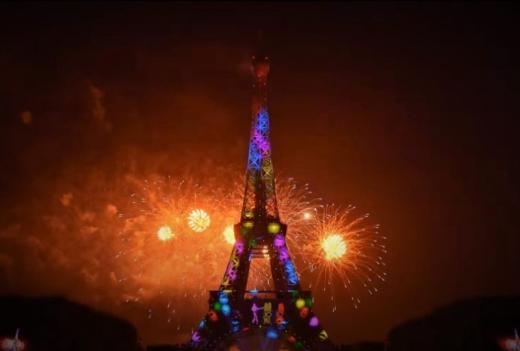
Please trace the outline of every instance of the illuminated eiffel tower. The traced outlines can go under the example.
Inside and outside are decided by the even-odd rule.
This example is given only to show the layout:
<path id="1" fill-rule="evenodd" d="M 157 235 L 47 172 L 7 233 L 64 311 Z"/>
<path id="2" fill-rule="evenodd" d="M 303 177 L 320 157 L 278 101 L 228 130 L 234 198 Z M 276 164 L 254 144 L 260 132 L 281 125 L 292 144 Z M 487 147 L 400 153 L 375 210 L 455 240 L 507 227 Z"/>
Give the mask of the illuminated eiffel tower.
<path id="1" fill-rule="evenodd" d="M 209 311 L 191 337 L 191 345 L 194 349 L 207 350 L 329 350 L 333 347 L 327 334 L 312 311 L 313 299 L 310 292 L 301 290 L 299 278 L 286 244 L 286 236 L 287 226 L 281 222 L 278 212 L 271 149 L 269 116 L 267 108 L 267 82 L 270 66 L 268 58 L 264 55 L 255 55 L 252 60 L 252 67 L 254 74 L 254 92 L 252 104 L 252 123 L 248 156 L 244 199 L 240 222 L 234 226 L 235 244 L 219 290 L 210 292 Z M 251 260 L 259 258 L 268 259 L 273 280 L 274 290 L 246 290 Z"/>

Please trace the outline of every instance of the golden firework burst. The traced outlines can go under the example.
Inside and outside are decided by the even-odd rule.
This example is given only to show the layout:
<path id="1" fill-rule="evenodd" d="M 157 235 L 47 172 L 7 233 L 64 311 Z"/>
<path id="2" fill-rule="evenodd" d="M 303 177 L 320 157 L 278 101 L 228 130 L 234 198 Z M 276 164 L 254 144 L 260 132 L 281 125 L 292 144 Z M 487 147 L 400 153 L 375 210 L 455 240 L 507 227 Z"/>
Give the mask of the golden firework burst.
<path id="1" fill-rule="evenodd" d="M 327 234 L 321 242 L 321 247 L 325 256 L 325 259 L 330 261 L 331 260 L 339 259 L 345 254 L 347 250 L 347 246 L 341 235 L 337 234 Z"/>
<path id="2" fill-rule="evenodd" d="M 211 223 L 211 220 L 209 214 L 205 211 L 201 209 L 196 209 L 192 211 L 191 212 L 188 217 L 188 224 L 191 229 L 196 232 L 201 233 L 208 229 Z"/>

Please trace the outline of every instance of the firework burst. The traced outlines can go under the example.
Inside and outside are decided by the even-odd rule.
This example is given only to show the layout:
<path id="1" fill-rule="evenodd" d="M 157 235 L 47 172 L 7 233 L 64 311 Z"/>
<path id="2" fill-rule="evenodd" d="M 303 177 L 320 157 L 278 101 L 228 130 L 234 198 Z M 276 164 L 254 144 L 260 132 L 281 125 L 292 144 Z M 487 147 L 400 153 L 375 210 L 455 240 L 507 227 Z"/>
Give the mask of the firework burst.
<path id="1" fill-rule="evenodd" d="M 123 218 L 120 234 L 124 249 L 119 252 L 117 258 L 126 262 L 121 267 L 122 282 L 128 287 L 126 297 L 134 300 L 149 299 L 168 291 L 174 296 L 193 300 L 202 306 L 207 294 L 207 290 L 218 286 L 234 240 L 233 224 L 239 216 L 243 187 L 242 179 L 224 186 L 219 182 L 207 182 L 202 186 L 191 178 L 176 179 L 172 177 L 151 177 L 143 181 L 131 179 L 135 191 L 130 195 L 132 207 Z M 282 178 L 277 180 L 278 203 L 282 220 L 288 224 L 288 244 L 304 281 L 309 282 L 309 286 L 329 296 L 334 311 L 340 286 L 347 290 L 354 307 L 359 307 L 361 288 L 372 294 L 378 291 L 377 283 L 385 280 L 384 263 L 385 237 L 378 234 L 379 226 L 369 224 L 368 215 L 354 216 L 355 208 L 351 206 L 344 209 L 321 205 L 321 198 L 315 197 L 309 189 L 308 183 L 300 186 L 293 178 Z M 250 286 L 269 288 L 272 282 L 268 261 L 267 264 L 255 264 L 250 267 Z"/>
<path id="2" fill-rule="evenodd" d="M 230 247 L 222 238 L 222 230 L 237 217 L 237 209 L 236 196 L 215 184 L 208 184 L 202 186 L 190 178 L 176 179 L 172 177 L 164 177 L 152 176 L 143 181 L 132 179 L 130 183 L 132 191 L 129 202 L 123 206 L 119 234 L 123 249 L 115 255 L 121 262 L 121 275 L 125 276 L 124 281 L 130 291 L 137 292 L 137 296 L 133 296 L 134 300 L 142 298 L 149 294 L 155 295 L 165 291 L 196 299 L 206 290 L 217 285 L 222 274 L 221 270 L 229 255 Z"/>
<path id="3" fill-rule="evenodd" d="M 235 169 L 223 169 L 197 174 L 164 176 L 153 173 L 138 175 L 125 173 L 113 178 L 95 175 L 80 188 L 69 187 L 58 198 L 56 211 L 44 217 L 46 227 L 50 232 L 49 241 L 40 243 L 52 254 L 48 264 L 58 267 L 67 267 L 83 280 L 84 292 L 74 297 L 83 302 L 100 304 L 107 309 L 123 315 L 144 328 L 176 328 L 176 334 L 188 333 L 200 315 L 206 312 L 208 291 L 219 287 L 234 241 L 233 224 L 239 221 L 244 189 L 244 179 L 231 176 L 240 172 Z M 322 199 L 314 195 L 307 184 L 301 184 L 291 178 L 279 177 L 276 184 L 278 206 L 282 222 L 288 225 L 287 242 L 303 284 L 311 288 L 319 303 L 336 309 L 337 299 L 351 299 L 355 306 L 359 306 L 360 297 L 367 291 L 371 294 L 377 291 L 378 283 L 384 279 L 384 238 L 378 234 L 378 226 L 369 224 L 367 216 L 355 216 L 353 207 L 342 209 L 322 205 Z M 268 259 L 266 264 L 252 265 L 250 271 L 251 287 L 272 287 L 272 280 Z M 205 228 L 195 232 L 189 216 L 195 213 L 197 225 Z M 153 322 L 153 326 L 142 323 L 143 312 Z M 71 241 L 65 233 L 75 233 L 75 240 Z"/>
<path id="4" fill-rule="evenodd" d="M 378 284 L 385 281 L 386 277 L 384 257 L 387 251 L 385 243 L 386 237 L 379 234 L 379 225 L 370 224 L 368 213 L 360 216 L 355 215 L 355 207 L 340 208 L 330 205 L 321 208 L 310 223 L 310 228 L 301 239 L 300 250 L 295 253 L 302 263 L 301 275 L 311 282 L 308 287 L 329 294 L 333 312 L 337 309 L 336 300 L 341 288 L 346 291 L 356 309 L 361 302 L 359 289 L 364 289 L 371 295 L 378 291 Z"/>

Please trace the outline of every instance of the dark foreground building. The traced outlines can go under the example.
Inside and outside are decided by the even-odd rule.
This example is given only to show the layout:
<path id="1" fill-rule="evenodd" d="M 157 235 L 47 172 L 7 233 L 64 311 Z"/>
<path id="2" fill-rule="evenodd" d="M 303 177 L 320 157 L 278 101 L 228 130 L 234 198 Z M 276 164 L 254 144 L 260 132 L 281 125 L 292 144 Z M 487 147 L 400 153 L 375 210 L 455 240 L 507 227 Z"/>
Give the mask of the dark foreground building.
<path id="1" fill-rule="evenodd" d="M 0 339 L 4 336 L 13 336 L 18 328 L 20 329 L 20 338 L 26 345 L 25 350 L 36 351 L 142 351 L 143 347 L 139 344 L 137 331 L 133 325 L 122 319 L 94 310 L 89 307 L 58 297 L 8 297 L 0 297 Z"/>
<path id="2" fill-rule="evenodd" d="M 435 311 L 430 315 L 401 325 L 395 328 L 389 333 L 387 349 L 389 351 L 478 351 L 488 351 L 503 350 L 500 341 L 512 336 L 514 329 L 520 327 L 520 297 L 503 297 L 501 298 L 486 298 L 463 301 L 446 306 Z"/>

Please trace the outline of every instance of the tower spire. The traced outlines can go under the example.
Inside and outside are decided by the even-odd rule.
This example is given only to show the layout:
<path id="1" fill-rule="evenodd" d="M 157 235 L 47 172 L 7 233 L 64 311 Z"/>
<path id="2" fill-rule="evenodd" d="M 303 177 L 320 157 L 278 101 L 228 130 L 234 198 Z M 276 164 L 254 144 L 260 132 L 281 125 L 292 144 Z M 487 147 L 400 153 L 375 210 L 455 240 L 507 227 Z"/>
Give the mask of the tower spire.
<path id="1" fill-rule="evenodd" d="M 273 166 L 271 155 L 270 124 L 267 102 L 268 80 L 270 69 L 270 63 L 268 57 L 263 50 L 259 48 L 253 57 L 251 66 L 254 80 L 253 88 L 254 90 L 252 102 L 252 119 L 246 175 L 246 181 L 243 206 L 242 211 L 242 220 L 246 220 L 254 218 L 259 219 L 279 219 L 275 189 L 275 182 Z"/>

